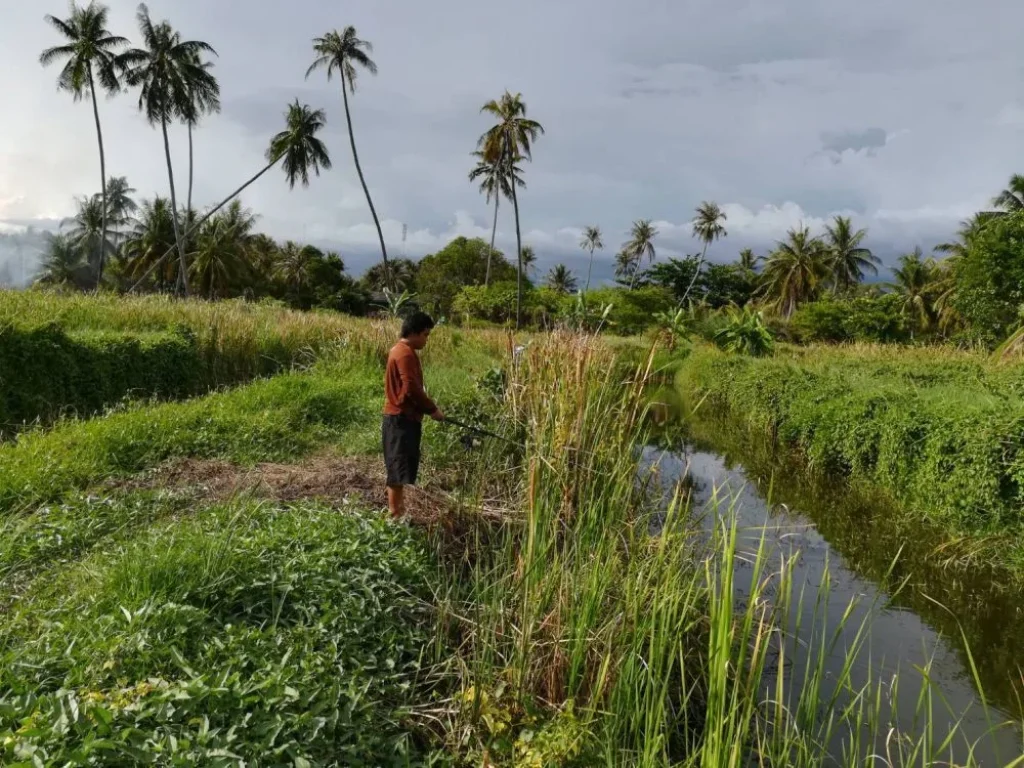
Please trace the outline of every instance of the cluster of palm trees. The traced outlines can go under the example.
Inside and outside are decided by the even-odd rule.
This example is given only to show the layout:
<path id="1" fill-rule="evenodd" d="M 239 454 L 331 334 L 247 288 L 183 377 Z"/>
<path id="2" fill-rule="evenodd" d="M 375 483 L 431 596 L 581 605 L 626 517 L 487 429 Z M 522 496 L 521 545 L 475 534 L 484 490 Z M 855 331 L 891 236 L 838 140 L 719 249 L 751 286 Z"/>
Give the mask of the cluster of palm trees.
<path id="1" fill-rule="evenodd" d="M 108 258 L 127 242 L 121 230 L 127 211 L 117 206 L 118 189 L 108 186 L 106 155 L 99 111 L 99 95 L 137 91 L 139 109 L 150 124 L 161 128 L 169 185 L 169 209 L 163 201 L 153 201 L 151 208 L 167 209 L 174 239 L 166 252 L 154 257 L 137 285 L 145 283 L 158 269 L 173 274 L 174 287 L 188 295 L 192 274 L 203 271 L 190 264 L 190 254 L 197 247 L 191 240 L 209 232 L 209 224 L 224 225 L 215 215 L 274 166 L 281 163 L 290 186 L 309 183 L 310 174 L 331 168 L 329 153 L 317 135 L 325 126 L 324 112 L 296 102 L 288 107 L 285 130 L 273 138 L 266 154 L 266 165 L 224 200 L 200 216 L 192 208 L 193 170 L 193 133 L 203 117 L 220 110 L 220 87 L 207 57 L 217 56 L 215 49 L 204 41 L 186 40 L 168 21 L 154 22 L 145 3 L 138 6 L 137 17 L 142 46 L 132 48 L 130 41 L 107 30 L 109 9 L 93 0 L 81 7 L 72 0 L 67 19 L 49 15 L 44 18 L 64 39 L 63 44 L 44 50 L 39 60 L 44 66 L 63 61 L 57 86 L 77 100 L 90 96 L 100 156 L 101 189 L 97 197 L 81 200 L 73 231 L 53 243 L 50 266 L 68 265 L 68 274 L 80 272 L 74 257 L 87 261 L 97 286 L 101 283 Z M 352 128 L 349 95 L 354 93 L 359 68 L 375 74 L 377 65 L 370 58 L 371 44 L 360 39 L 351 25 L 340 32 L 333 31 L 312 41 L 316 57 L 305 76 L 324 68 L 329 81 L 336 72 L 341 80 L 353 159 L 380 237 L 384 272 L 391 276 L 381 227 L 359 161 Z M 177 124 L 187 126 L 189 151 L 189 179 L 185 209 L 179 209 L 168 127 Z M 176 251 L 178 264 L 173 269 L 166 264 Z"/>

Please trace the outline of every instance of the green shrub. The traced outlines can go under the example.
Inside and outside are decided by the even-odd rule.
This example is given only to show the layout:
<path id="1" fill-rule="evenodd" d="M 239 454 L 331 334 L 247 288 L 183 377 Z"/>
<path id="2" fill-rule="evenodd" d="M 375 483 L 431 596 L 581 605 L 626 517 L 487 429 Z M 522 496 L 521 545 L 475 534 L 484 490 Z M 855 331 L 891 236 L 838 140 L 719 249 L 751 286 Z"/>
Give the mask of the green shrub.
<path id="1" fill-rule="evenodd" d="M 706 407 L 725 409 L 803 451 L 810 465 L 820 470 L 861 476 L 879 485 L 910 506 L 956 530 L 995 531 L 1024 524 L 1024 405 L 1020 387 L 1021 371 L 990 371 L 968 357 L 947 359 L 932 352 L 933 360 L 901 352 L 892 358 L 818 349 L 796 360 L 779 359 L 755 360 L 704 349 L 695 351 L 681 366 L 678 382 L 683 391 L 706 397 Z"/>
<path id="2" fill-rule="evenodd" d="M 826 299 L 805 304 L 792 317 L 791 326 L 798 339 L 804 342 L 829 342 L 836 343 L 857 341 L 887 343 L 904 340 L 907 336 L 904 319 L 901 312 L 900 298 L 893 293 L 877 297 L 862 297 L 848 300 Z"/>
<path id="3" fill-rule="evenodd" d="M 12 327 L 0 329 L 0 435 L 32 422 L 49 423 L 64 415 L 92 415 L 128 396 L 167 398 L 187 397 L 217 384 L 197 346 L 194 336 L 185 329 L 168 332 L 125 333 L 114 331 L 82 331 L 67 333 L 52 324 L 29 330 Z"/>
<path id="4" fill-rule="evenodd" d="M 758 357 L 768 354 L 772 351 L 774 344 L 772 336 L 765 324 L 761 313 L 746 307 L 742 308 L 731 308 L 728 313 L 729 320 L 727 325 L 715 335 L 715 342 L 726 351 Z"/>

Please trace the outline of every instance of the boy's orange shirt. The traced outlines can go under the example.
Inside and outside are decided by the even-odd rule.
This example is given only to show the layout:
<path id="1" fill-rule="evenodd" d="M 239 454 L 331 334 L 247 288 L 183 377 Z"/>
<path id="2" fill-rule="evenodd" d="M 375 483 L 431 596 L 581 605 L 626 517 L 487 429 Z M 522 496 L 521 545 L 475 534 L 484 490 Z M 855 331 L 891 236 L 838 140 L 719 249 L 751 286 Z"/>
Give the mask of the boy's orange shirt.
<path id="1" fill-rule="evenodd" d="M 401 340 L 389 352 L 385 375 L 385 398 L 384 415 L 402 415 L 420 422 L 423 416 L 432 414 L 437 411 L 437 407 L 424 391 L 422 368 L 417 354 L 410 346 Z"/>

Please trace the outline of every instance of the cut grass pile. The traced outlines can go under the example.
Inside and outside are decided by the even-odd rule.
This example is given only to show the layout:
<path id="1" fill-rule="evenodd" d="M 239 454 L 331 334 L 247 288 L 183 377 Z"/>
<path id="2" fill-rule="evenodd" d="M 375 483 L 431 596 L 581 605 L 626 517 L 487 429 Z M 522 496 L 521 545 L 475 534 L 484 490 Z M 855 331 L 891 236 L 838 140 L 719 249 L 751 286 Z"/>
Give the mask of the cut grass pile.
<path id="1" fill-rule="evenodd" d="M 692 403 L 731 412 L 752 427 L 799 448 L 813 469 L 857 476 L 875 483 L 908 507 L 932 519 L 948 530 L 977 533 L 1020 531 L 1024 518 L 1024 400 L 1021 395 L 1024 367 L 991 367 L 980 358 L 962 353 L 881 350 L 874 348 L 817 348 L 769 359 L 752 359 L 698 347 L 689 357 L 678 374 L 678 385 Z"/>

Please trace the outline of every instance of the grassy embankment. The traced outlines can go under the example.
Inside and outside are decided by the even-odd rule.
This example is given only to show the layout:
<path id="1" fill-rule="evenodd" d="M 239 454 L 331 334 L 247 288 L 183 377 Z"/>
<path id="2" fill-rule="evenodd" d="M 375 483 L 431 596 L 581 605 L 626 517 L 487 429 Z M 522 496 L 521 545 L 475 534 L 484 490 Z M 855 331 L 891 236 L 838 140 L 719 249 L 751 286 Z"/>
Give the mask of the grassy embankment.
<path id="1" fill-rule="evenodd" d="M 90 416 L 128 400 L 177 399 L 271 375 L 308 363 L 350 343 L 364 343 L 366 324 L 335 313 L 306 313 L 236 302 L 177 301 L 164 297 L 127 297 L 0 291 L 0 438 L 34 424 L 48 425 L 65 416 Z"/>
<path id="2" fill-rule="evenodd" d="M 682 367 L 676 381 L 689 402 L 706 409 L 727 412 L 747 427 L 799 449 L 811 470 L 865 480 L 889 493 L 909 515 L 917 515 L 947 533 L 950 554 L 983 563 L 991 558 L 1024 575 L 1024 367 L 995 365 L 977 355 L 949 350 L 864 347 L 785 349 L 773 358 L 759 359 L 728 355 L 705 347 L 695 350 Z"/>
<path id="3" fill-rule="evenodd" d="M 789 591 L 786 567 L 773 575 L 755 555 L 758 590 L 742 608 L 731 597 L 736 533 L 725 527 L 709 551 L 697 544 L 681 504 L 663 521 L 636 483 L 644 427 L 645 375 L 624 382 L 610 350 L 592 339 L 561 337 L 538 340 L 501 388 L 492 376 L 485 392 L 473 385 L 500 356 L 501 336 L 438 331 L 427 361 L 430 389 L 456 413 L 484 414 L 527 443 L 521 455 L 489 442 L 477 453 L 463 454 L 451 432 L 428 428 L 430 475 L 444 478 L 445 490 L 431 489 L 454 520 L 451 532 L 431 534 L 391 524 L 359 499 L 339 510 L 314 499 L 282 501 L 253 488 L 226 498 L 205 498 L 203 487 L 116 486 L 111 476 L 138 478 L 160 461 L 187 456 L 253 462 L 297 462 L 321 448 L 352 455 L 376 452 L 382 352 L 390 335 L 367 323 L 357 343 L 310 369 L 183 403 L 146 406 L 33 434 L 0 449 L 4 554 L 0 574 L 0 758 L 8 765 L 112 763 L 310 765 L 494 764 L 499 765 L 741 765 L 752 750 L 773 764 L 820 765 L 833 734 L 849 729 L 847 765 L 859 764 L 888 731 L 875 683 L 863 688 L 841 675 L 836 696 L 850 707 L 820 709 L 831 696 L 812 654 L 801 691 L 786 692 L 779 673 L 770 687 L 764 675 Z M 929 731 L 923 736 L 888 734 L 893 764 L 929 764 L 945 737 Z M 930 724 L 933 700 L 923 695 L 920 715 Z"/>

